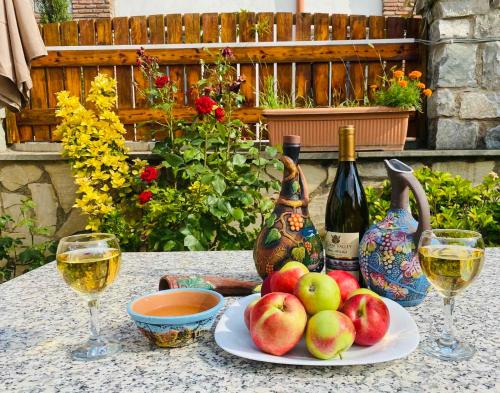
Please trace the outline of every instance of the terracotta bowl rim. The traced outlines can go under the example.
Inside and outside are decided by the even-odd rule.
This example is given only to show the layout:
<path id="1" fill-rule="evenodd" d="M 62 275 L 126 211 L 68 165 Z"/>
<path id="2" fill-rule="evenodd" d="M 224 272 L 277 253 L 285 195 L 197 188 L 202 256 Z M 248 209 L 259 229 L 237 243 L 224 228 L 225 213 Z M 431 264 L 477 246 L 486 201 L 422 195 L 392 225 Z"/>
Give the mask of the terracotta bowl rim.
<path id="1" fill-rule="evenodd" d="M 154 325 L 161 325 L 165 324 L 180 325 L 197 322 L 212 317 L 217 314 L 224 304 L 224 297 L 217 292 L 208 289 L 196 288 L 178 288 L 174 289 L 170 289 L 153 292 L 145 295 L 135 297 L 127 304 L 127 311 L 133 320 Z M 158 296 L 167 293 L 180 292 L 178 291 L 207 293 L 214 296 L 218 299 L 218 303 L 214 307 L 198 313 L 188 315 L 176 316 L 150 316 L 142 314 L 132 310 L 132 307 L 135 302 L 148 297 Z"/>

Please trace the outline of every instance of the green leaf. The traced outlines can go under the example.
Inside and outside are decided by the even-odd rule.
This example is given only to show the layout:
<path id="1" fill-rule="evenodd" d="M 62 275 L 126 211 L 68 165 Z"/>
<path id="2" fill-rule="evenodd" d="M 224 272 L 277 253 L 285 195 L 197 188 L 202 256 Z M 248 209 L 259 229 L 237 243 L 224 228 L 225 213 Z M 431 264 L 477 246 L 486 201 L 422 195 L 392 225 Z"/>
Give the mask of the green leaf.
<path id="1" fill-rule="evenodd" d="M 226 184 L 223 177 L 219 176 L 216 176 L 211 182 L 213 186 L 215 191 L 220 195 L 222 195 L 224 192 L 226 188 Z"/>
<path id="2" fill-rule="evenodd" d="M 164 165 L 167 167 L 177 167 L 184 163 L 184 162 L 183 158 L 178 155 L 171 153 L 167 153 L 163 155 L 164 161 Z"/>
<path id="3" fill-rule="evenodd" d="M 239 166 L 243 166 L 246 162 L 246 157 L 241 154 L 235 154 L 232 161 L 234 165 Z"/>
<path id="4" fill-rule="evenodd" d="M 294 193 L 297 193 L 299 191 L 300 187 L 300 185 L 298 181 L 294 181 L 292 184 L 292 189 Z"/>
<path id="5" fill-rule="evenodd" d="M 267 154 L 268 154 L 270 158 L 274 158 L 277 154 L 277 149 L 274 147 L 270 146 L 266 146 L 265 150 Z"/>
<path id="6" fill-rule="evenodd" d="M 191 251 L 202 251 L 206 250 L 204 248 L 197 238 L 190 234 L 191 235 L 187 235 L 184 239 L 184 246 L 190 250 Z"/>
<path id="7" fill-rule="evenodd" d="M 277 219 L 277 217 L 273 212 L 266 220 L 265 222 L 267 226 L 267 227 L 271 228 L 273 226 Z"/>
<path id="8" fill-rule="evenodd" d="M 238 208 L 234 208 L 232 212 L 232 216 L 238 221 L 242 221 L 244 217 L 244 213 L 242 209 Z"/>
<path id="9" fill-rule="evenodd" d="M 291 254 L 294 260 L 298 261 L 300 262 L 304 260 L 306 254 L 305 249 L 304 247 L 296 247 L 292 249 Z"/>
<path id="10" fill-rule="evenodd" d="M 281 234 L 278 229 L 274 228 L 270 229 L 264 241 L 265 245 L 269 245 L 277 241 L 281 238 Z"/>

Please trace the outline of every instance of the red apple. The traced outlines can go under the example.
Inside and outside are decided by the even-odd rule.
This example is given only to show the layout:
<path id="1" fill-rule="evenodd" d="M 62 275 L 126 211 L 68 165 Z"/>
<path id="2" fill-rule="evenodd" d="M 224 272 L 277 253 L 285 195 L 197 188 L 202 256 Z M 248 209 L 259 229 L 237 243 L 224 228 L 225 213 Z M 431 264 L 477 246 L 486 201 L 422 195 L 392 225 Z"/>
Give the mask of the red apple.
<path id="1" fill-rule="evenodd" d="M 248 304 L 244 312 L 244 321 L 247 328 L 250 329 L 250 318 L 252 310 L 255 305 L 260 299 L 260 298 L 255 299 L 255 300 Z"/>
<path id="2" fill-rule="evenodd" d="M 262 351 L 270 354 L 279 356 L 283 355 L 295 347 L 302 337 L 307 321 L 307 315 L 305 310 L 299 299 L 291 294 L 279 292 L 273 292 L 262 297 L 253 307 L 250 317 L 250 331 L 251 337 L 255 345 Z"/>
<path id="3" fill-rule="evenodd" d="M 287 262 L 279 271 L 274 272 L 270 280 L 271 292 L 283 292 L 293 294 L 296 285 L 298 281 L 301 277 L 309 272 L 308 268 L 303 264 L 295 261 Z"/>
<path id="4" fill-rule="evenodd" d="M 338 270 L 333 270 L 327 273 L 327 274 L 335 280 L 339 286 L 341 298 L 341 302 L 345 301 L 350 293 L 355 290 L 360 288 L 359 284 L 355 277 L 346 271 Z"/>
<path id="5" fill-rule="evenodd" d="M 355 343 L 364 346 L 370 346 L 380 341 L 384 336 L 389 328 L 390 320 L 390 316 L 388 308 L 382 300 L 367 294 L 359 294 L 348 298 L 341 308 L 340 311 L 350 318 L 354 325 L 356 332 Z"/>
<path id="6" fill-rule="evenodd" d="M 271 272 L 263 281 L 261 288 L 261 296 L 263 296 L 267 294 L 272 292 L 271 289 L 271 278 L 274 274 L 276 272 Z"/>

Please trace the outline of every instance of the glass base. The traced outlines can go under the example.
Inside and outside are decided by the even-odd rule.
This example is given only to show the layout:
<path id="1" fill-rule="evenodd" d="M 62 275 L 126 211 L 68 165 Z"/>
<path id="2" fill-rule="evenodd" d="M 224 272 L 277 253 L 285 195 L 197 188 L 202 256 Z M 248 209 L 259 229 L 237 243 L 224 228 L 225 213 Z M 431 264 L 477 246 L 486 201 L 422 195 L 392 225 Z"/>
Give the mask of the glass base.
<path id="1" fill-rule="evenodd" d="M 430 338 L 420 343 L 420 349 L 426 354 L 438 358 L 442 360 L 451 361 L 455 361 L 468 360 L 474 355 L 475 351 L 474 347 L 466 343 L 463 343 L 456 341 L 451 346 L 443 345 L 438 339 L 434 338 Z"/>
<path id="2" fill-rule="evenodd" d="M 74 360 L 85 361 L 96 360 L 104 358 L 116 353 L 120 351 L 121 347 L 119 343 L 112 339 L 108 339 L 101 337 L 97 340 L 90 340 L 70 353 Z"/>

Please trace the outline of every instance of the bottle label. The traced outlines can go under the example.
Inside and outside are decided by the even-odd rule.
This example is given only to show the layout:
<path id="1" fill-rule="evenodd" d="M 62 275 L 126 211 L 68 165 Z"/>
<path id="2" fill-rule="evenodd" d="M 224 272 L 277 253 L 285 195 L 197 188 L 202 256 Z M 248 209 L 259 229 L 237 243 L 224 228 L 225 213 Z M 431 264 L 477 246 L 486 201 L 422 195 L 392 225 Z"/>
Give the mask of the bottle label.
<path id="1" fill-rule="evenodd" d="M 334 270 L 343 270 L 352 273 L 355 278 L 359 279 L 359 262 L 358 258 L 359 240 L 359 233 L 345 233 L 331 232 L 327 231 L 325 241 L 326 263 L 326 267 L 327 271 Z"/>

